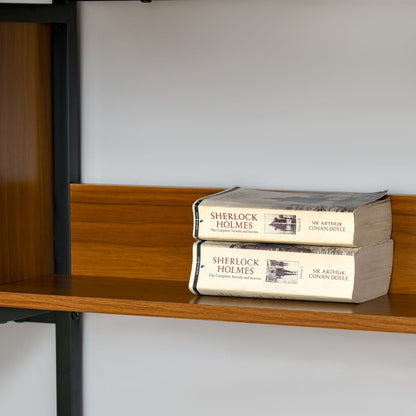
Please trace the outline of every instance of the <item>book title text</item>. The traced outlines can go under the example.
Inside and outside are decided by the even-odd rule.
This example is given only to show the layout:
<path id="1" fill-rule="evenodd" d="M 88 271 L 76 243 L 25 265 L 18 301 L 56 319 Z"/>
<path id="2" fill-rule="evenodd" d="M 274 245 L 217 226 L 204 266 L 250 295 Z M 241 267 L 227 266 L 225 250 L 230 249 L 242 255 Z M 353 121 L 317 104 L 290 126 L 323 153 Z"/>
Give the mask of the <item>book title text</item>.
<path id="1" fill-rule="evenodd" d="M 254 273 L 256 266 L 259 266 L 259 259 L 251 258 L 222 257 L 214 256 L 212 259 L 212 263 L 216 265 L 218 273 L 226 273 L 241 274 L 250 275 Z"/>
<path id="2" fill-rule="evenodd" d="M 258 221 L 258 214 L 248 213 L 240 213 L 218 212 L 210 212 L 211 220 L 216 220 L 216 228 L 225 229 L 237 229 L 248 230 L 253 228 L 253 223 Z"/>

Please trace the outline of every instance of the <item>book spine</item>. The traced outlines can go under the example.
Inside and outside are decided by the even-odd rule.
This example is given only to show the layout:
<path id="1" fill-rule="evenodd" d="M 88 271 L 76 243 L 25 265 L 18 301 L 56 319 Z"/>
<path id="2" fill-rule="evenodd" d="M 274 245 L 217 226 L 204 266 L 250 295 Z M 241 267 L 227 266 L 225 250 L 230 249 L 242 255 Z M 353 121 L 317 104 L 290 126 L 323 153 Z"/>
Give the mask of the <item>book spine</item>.
<path id="1" fill-rule="evenodd" d="M 189 288 L 194 294 L 202 295 L 256 297 L 263 298 L 286 299 L 323 300 L 346 302 L 351 302 L 354 288 L 355 260 L 355 249 L 327 247 L 310 250 L 301 246 L 289 246 L 289 252 L 282 246 L 276 246 L 272 244 L 254 244 L 248 245 L 229 242 L 203 242 L 199 241 L 194 244 L 192 270 L 189 284 Z"/>
<path id="2" fill-rule="evenodd" d="M 254 208 L 233 208 L 205 206 L 201 203 L 193 207 L 194 217 L 194 237 L 203 240 L 234 241 L 245 241 L 292 244 L 308 244 L 325 245 L 354 246 L 354 213 L 348 212 L 277 210 Z"/>

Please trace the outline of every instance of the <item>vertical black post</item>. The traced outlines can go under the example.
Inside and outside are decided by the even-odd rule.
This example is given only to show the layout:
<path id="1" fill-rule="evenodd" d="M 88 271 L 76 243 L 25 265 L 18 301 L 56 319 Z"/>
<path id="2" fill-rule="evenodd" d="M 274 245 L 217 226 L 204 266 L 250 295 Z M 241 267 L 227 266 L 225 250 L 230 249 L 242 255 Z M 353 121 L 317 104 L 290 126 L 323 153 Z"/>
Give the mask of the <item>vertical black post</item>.
<path id="1" fill-rule="evenodd" d="M 69 168 L 69 131 L 68 127 L 69 123 L 68 110 L 69 91 L 68 84 L 68 70 L 67 23 L 57 23 L 52 25 L 52 48 L 53 102 L 54 172 L 55 229 L 55 273 L 60 274 L 70 274 L 71 269 L 70 244 L 70 207 Z"/>
<path id="2" fill-rule="evenodd" d="M 57 416 L 81 416 L 82 410 L 82 385 L 81 381 L 82 377 L 81 348 L 81 325 L 80 314 L 76 313 L 60 312 L 56 312 L 56 354 L 57 376 Z"/>
<path id="3" fill-rule="evenodd" d="M 79 85 L 78 48 L 78 39 L 77 10 L 76 1 L 73 2 L 69 4 L 69 16 L 67 26 L 68 63 L 68 112 L 69 122 L 68 126 L 69 132 L 69 137 L 70 183 L 81 183 L 80 172 L 80 158 L 79 103 Z"/>
<path id="4" fill-rule="evenodd" d="M 65 23 L 56 23 L 52 25 L 53 104 L 54 120 L 54 173 L 55 181 L 54 185 L 55 201 L 55 273 L 70 275 L 71 271 L 71 240 L 70 217 L 70 182 L 79 182 L 79 138 L 78 105 L 78 65 L 77 42 L 77 17 L 76 2 L 64 6 L 67 12 Z M 56 312 L 56 344 L 57 416 L 81 416 L 82 410 L 82 379 L 81 368 L 82 364 L 81 347 L 81 323 L 80 314 L 67 312 Z"/>
<path id="5" fill-rule="evenodd" d="M 79 142 L 78 75 L 77 26 L 77 15 L 76 2 L 66 4 L 66 23 L 56 23 L 52 25 L 53 105 L 54 123 L 54 181 L 55 204 L 55 274 L 70 274 L 71 269 L 70 224 L 70 183 L 80 183 Z"/>

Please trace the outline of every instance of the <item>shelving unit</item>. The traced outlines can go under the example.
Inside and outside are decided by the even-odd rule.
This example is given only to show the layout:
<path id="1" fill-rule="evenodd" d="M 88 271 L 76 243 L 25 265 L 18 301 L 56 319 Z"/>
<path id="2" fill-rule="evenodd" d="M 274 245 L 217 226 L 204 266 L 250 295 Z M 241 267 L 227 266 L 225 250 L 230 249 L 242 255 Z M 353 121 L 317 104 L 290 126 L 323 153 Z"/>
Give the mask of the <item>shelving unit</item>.
<path id="1" fill-rule="evenodd" d="M 0 323 L 10 320 L 27 319 L 56 323 L 57 328 L 57 373 L 58 415 L 81 415 L 81 355 L 79 312 L 89 312 L 301 326 L 416 333 L 416 195 L 392 195 L 393 217 L 394 265 L 390 294 L 360 305 L 319 302 L 286 301 L 195 296 L 187 288 L 191 264 L 192 230 L 191 204 L 200 197 L 218 191 L 211 189 L 80 185 L 79 180 L 76 26 L 76 2 L 48 5 L 0 5 L 0 23 L 0 40 L 0 292 Z"/>

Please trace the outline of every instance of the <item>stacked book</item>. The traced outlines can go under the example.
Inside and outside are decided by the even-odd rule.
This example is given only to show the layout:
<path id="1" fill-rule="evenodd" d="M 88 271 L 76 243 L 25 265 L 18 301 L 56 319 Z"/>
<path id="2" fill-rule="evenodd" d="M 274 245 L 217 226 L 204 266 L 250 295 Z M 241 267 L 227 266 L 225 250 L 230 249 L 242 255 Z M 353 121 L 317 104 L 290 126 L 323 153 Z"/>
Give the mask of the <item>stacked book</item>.
<path id="1" fill-rule="evenodd" d="M 257 190 L 235 187 L 197 200 L 193 205 L 195 242 L 193 248 L 193 259 L 189 288 L 194 294 L 205 295 L 313 300 L 360 303 L 386 294 L 389 288 L 393 259 L 393 242 L 390 238 L 392 220 L 390 200 L 385 191 L 372 193 L 323 192 L 282 192 Z"/>

